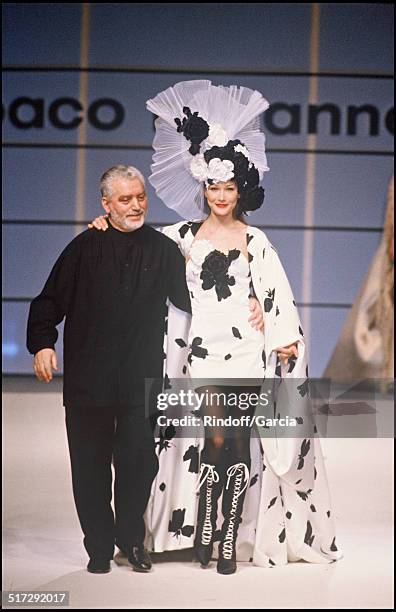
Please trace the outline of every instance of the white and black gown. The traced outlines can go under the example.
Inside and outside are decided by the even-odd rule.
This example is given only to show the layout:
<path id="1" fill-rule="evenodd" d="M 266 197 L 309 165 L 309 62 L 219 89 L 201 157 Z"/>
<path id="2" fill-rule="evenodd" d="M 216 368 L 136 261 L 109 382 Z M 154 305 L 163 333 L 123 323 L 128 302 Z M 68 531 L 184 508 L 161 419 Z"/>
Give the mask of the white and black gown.
<path id="1" fill-rule="evenodd" d="M 194 222 L 181 222 L 163 229 L 178 245 L 187 262 L 186 275 L 192 302 L 192 317 L 169 304 L 167 330 L 164 341 L 165 359 L 164 363 L 165 385 L 168 389 L 177 386 L 179 379 L 220 378 L 242 378 L 287 381 L 292 384 L 278 394 L 276 408 L 277 416 L 288 415 L 291 403 L 302 414 L 309 413 L 307 398 L 308 374 L 305 340 L 293 295 L 284 270 L 275 249 L 263 232 L 252 226 L 247 227 L 248 260 L 234 249 L 226 255 L 220 252 L 207 240 L 194 240 L 201 224 Z M 251 465 L 249 482 L 236 544 L 237 561 L 252 561 L 256 566 L 271 567 L 302 559 L 314 563 L 331 563 L 343 556 L 336 544 L 335 527 L 325 466 L 319 438 L 316 434 L 311 437 L 286 437 L 275 427 L 273 436 L 252 435 L 250 445 Z M 193 547 L 198 498 L 197 489 L 200 453 L 204 444 L 204 428 L 192 437 L 186 437 L 178 426 L 161 427 L 157 432 L 156 445 L 160 468 L 153 484 L 145 518 L 147 530 L 146 545 L 151 551 L 159 552 Z M 247 321 L 250 283 L 264 313 L 264 334 L 253 329 Z M 276 348 L 298 342 L 298 358 L 290 360 L 287 365 L 280 364 Z M 222 525 L 221 503 L 219 499 L 218 530 Z"/>

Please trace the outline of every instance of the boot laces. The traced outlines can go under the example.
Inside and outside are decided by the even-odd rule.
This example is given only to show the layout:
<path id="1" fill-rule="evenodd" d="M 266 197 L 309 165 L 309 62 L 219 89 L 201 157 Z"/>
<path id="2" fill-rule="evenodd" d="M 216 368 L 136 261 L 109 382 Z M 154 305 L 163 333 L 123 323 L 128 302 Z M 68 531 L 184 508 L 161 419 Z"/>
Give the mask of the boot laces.
<path id="1" fill-rule="evenodd" d="M 238 526 L 237 517 L 237 511 L 238 499 L 248 486 L 249 478 L 249 471 L 247 465 L 243 463 L 239 463 L 231 466 L 227 471 L 228 480 L 227 478 L 226 490 L 228 488 L 232 477 L 236 475 L 230 511 L 229 516 L 229 520 L 226 533 L 223 542 L 222 551 L 223 549 L 223 557 L 228 560 L 232 559 L 233 552 L 235 544 L 234 529 Z M 242 480 L 246 481 L 242 489 Z"/>
<path id="2" fill-rule="evenodd" d="M 211 519 L 212 509 L 212 488 L 213 484 L 219 482 L 219 475 L 214 465 L 202 463 L 200 467 L 200 472 L 198 480 L 197 491 L 201 488 L 206 480 L 205 513 L 201 537 L 201 541 L 203 545 L 208 545 L 212 542 L 213 528 Z"/>

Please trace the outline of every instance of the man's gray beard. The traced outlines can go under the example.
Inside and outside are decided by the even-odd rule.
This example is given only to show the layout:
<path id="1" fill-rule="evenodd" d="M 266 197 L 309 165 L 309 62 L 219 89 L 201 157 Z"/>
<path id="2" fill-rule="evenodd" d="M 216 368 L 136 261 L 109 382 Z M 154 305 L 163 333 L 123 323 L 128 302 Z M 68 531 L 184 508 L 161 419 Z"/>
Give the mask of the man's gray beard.
<path id="1" fill-rule="evenodd" d="M 125 219 L 115 213 L 110 213 L 110 220 L 117 224 L 121 228 L 127 231 L 133 231 L 139 229 L 144 224 L 145 218 L 145 213 L 143 213 L 139 220 L 134 221 L 132 217 Z M 128 225 L 130 221 L 131 225 Z"/>

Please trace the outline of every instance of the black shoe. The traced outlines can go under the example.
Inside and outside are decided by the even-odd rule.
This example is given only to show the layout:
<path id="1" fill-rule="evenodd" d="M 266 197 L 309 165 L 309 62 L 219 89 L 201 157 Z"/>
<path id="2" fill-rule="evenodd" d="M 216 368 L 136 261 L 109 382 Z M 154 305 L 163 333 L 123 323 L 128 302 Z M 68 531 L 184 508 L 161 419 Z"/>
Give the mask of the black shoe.
<path id="1" fill-rule="evenodd" d="M 91 573 L 99 574 L 103 574 L 108 573 L 111 571 L 110 562 L 110 560 L 97 559 L 93 558 L 91 558 L 87 566 L 87 571 Z"/>
<path id="2" fill-rule="evenodd" d="M 228 559 L 224 558 L 221 554 L 219 557 L 217 564 L 217 573 L 224 574 L 222 575 L 227 575 L 232 574 L 236 572 L 237 566 L 235 558 Z"/>
<path id="3" fill-rule="evenodd" d="M 202 568 L 206 568 L 209 564 L 211 560 L 213 552 L 213 542 L 208 545 L 204 545 L 198 542 L 194 544 L 194 554 L 196 559 L 200 564 Z"/>
<path id="4" fill-rule="evenodd" d="M 133 546 L 128 555 L 128 561 L 132 566 L 134 571 L 141 572 L 149 572 L 152 567 L 152 563 L 148 552 L 143 545 L 138 546 Z"/>

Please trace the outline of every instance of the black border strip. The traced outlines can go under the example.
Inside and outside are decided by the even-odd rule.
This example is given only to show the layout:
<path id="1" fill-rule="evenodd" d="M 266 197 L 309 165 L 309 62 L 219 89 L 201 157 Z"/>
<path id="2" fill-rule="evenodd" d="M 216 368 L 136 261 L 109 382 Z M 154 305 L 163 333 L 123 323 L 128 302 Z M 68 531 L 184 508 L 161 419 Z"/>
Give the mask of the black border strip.
<path id="1" fill-rule="evenodd" d="M 213 75 L 258 76 L 295 77 L 345 78 L 372 79 L 377 79 L 394 80 L 394 75 L 390 73 L 378 73 L 368 74 L 329 72 L 287 71 L 269 71 L 265 70 L 212 68 L 158 67 L 117 67 L 113 66 L 103 67 L 56 66 L 21 66 L 19 65 L 13 66 L 6 65 L 1 68 L 5 72 L 71 72 L 106 73 L 167 74 L 198 74 Z"/>
<path id="2" fill-rule="evenodd" d="M 89 144 L 67 143 L 56 143 L 4 142 L 1 147 L 5 148 L 44 149 L 76 149 L 111 150 L 142 150 L 153 151 L 152 145 L 124 144 Z M 393 156 L 394 151 L 374 150 L 354 150 L 332 149 L 313 149 L 291 148 L 269 148 L 266 150 L 268 154 L 285 153 L 290 154 L 319 154 L 342 155 L 357 155 L 380 156 Z"/>

